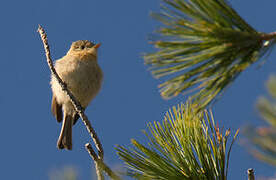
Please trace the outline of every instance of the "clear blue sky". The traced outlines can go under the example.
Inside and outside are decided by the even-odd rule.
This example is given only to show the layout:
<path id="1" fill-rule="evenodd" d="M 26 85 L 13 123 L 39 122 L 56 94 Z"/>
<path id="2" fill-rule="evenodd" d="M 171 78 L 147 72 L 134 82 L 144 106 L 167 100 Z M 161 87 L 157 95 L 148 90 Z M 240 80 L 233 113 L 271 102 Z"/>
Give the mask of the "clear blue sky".
<path id="1" fill-rule="evenodd" d="M 152 52 L 153 48 L 147 42 L 147 37 L 160 25 L 148 16 L 151 11 L 159 11 L 160 0 L 145 0 L 135 1 L 125 0 L 109 1 L 83 0 L 59 0 L 45 1 L 39 0 L 19 1 L 0 1 L 0 17 L 1 21 L 0 46 L 1 51 L 0 70 L 1 89 L 0 98 L 1 119 L 0 134 L 0 179 L 33 179 L 46 180 L 54 169 L 61 169 L 65 166 L 72 165 L 77 169 L 80 179 L 89 179 L 92 175 L 93 164 L 84 147 L 90 138 L 80 120 L 73 130 L 73 151 L 59 151 L 56 147 L 56 141 L 60 130 L 60 126 L 50 112 L 51 92 L 49 84 L 50 72 L 46 63 L 44 52 L 40 38 L 36 31 L 39 23 L 47 30 L 53 60 L 64 56 L 73 40 L 86 39 L 102 43 L 99 53 L 99 62 L 105 75 L 102 91 L 85 111 L 102 141 L 105 152 L 105 160 L 111 167 L 118 166 L 122 164 L 115 152 L 114 148 L 116 144 L 129 145 L 131 137 L 143 141 L 144 137 L 140 130 L 147 128 L 145 123 L 156 120 L 161 120 L 166 111 L 172 106 L 185 101 L 184 97 L 179 97 L 168 101 L 161 98 L 158 92 L 157 86 L 160 81 L 153 78 L 143 63 L 141 54 L 145 52 Z M 235 130 L 247 124 L 262 124 L 254 108 L 254 104 L 258 96 L 266 93 L 264 83 L 271 74 L 276 72 L 276 51 L 275 49 L 260 69 L 256 63 L 240 76 L 226 92 L 214 108 L 215 119 L 223 126 Z M 275 20 L 276 16 L 275 9 L 276 1 L 243 1 L 231 0 L 233 7 L 254 27 L 259 31 L 270 32 L 276 30 Z M 272 167 L 264 164 L 252 158 L 243 147 L 236 143 L 233 149 L 231 156 L 229 179 L 246 179 L 246 169 L 251 167 L 255 169 L 256 174 L 272 176 L 275 172 Z"/>

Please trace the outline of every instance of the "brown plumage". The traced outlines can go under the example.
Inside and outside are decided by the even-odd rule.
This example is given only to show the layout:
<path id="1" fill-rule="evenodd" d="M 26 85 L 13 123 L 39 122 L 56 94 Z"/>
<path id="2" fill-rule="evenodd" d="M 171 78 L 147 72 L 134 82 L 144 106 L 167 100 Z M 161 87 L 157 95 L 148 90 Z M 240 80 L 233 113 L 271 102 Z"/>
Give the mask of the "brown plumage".
<path id="1" fill-rule="evenodd" d="M 56 61 L 55 68 L 58 74 L 61 78 L 66 84 L 76 98 L 81 104 L 83 108 L 86 108 L 94 97 L 95 97 L 100 90 L 103 76 L 103 74 L 97 62 L 97 48 L 99 47 L 99 43 L 95 45 L 89 41 L 85 40 L 80 40 L 73 43 L 72 44 L 70 49 L 66 55 L 60 59 Z M 64 149 L 72 150 L 72 126 L 76 123 L 79 118 L 79 116 L 75 111 L 73 106 L 70 100 L 67 96 L 62 90 L 56 79 L 52 75 L 51 84 L 53 94 L 51 110 L 58 122 L 63 122 L 59 138 L 56 146 L 60 149 Z"/>
<path id="2" fill-rule="evenodd" d="M 53 94 L 52 100 L 52 104 L 51 109 L 53 114 L 58 122 L 61 122 L 62 120 L 62 106 L 57 103 L 56 100 L 56 98 Z"/>

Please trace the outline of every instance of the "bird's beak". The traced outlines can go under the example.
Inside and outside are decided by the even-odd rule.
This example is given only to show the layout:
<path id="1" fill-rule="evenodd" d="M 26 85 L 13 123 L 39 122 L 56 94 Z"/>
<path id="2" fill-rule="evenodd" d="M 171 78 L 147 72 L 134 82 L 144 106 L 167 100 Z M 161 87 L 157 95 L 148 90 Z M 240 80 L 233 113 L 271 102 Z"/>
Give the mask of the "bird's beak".
<path id="1" fill-rule="evenodd" d="M 93 48 L 97 49 L 102 45 L 99 43 L 93 46 L 95 47 Z"/>

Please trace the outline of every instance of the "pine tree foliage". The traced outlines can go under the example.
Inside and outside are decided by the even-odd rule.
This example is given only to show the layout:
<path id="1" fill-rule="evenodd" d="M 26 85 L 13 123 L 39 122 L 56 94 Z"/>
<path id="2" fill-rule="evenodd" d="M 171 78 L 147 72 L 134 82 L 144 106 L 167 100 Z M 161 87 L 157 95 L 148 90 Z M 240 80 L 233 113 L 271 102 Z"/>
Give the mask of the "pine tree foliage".
<path id="1" fill-rule="evenodd" d="M 161 95 L 165 98 L 170 98 L 176 96 L 181 93 L 193 92 L 192 98 L 198 104 L 200 109 L 202 109 L 212 102 L 238 75 L 268 52 L 272 48 L 275 43 L 275 33 L 266 34 L 257 31 L 242 19 L 226 0 L 163 0 L 164 4 L 161 13 L 153 14 L 154 17 L 163 23 L 163 27 L 158 30 L 156 36 L 152 42 L 159 51 L 149 54 L 144 57 L 145 61 L 151 68 L 153 75 L 158 78 L 165 76 L 164 81 L 160 86 Z"/>
<path id="2" fill-rule="evenodd" d="M 260 97 L 257 103 L 257 106 L 259 113 L 261 116 L 270 126 L 264 127 L 257 127 L 255 128 L 251 126 L 245 129 L 245 133 L 249 139 L 251 143 L 251 151 L 255 157 L 272 165 L 276 166 L 276 76 L 271 76 L 267 82 L 267 88 L 270 95 L 273 99 L 274 100 L 270 100 L 265 97 Z"/>
<path id="3" fill-rule="evenodd" d="M 172 108 L 166 115 L 162 123 L 158 122 L 149 123 L 148 128 L 150 132 L 144 132 L 149 142 L 147 146 L 142 144 L 135 140 L 132 140 L 133 147 L 126 148 L 122 146 L 117 146 L 117 152 L 120 157 L 129 167 L 128 175 L 138 179 L 149 179 L 172 180 L 196 179 L 225 180 L 227 176 L 229 157 L 232 145 L 239 131 L 237 131 L 229 146 L 228 141 L 230 134 L 230 130 L 226 130 L 224 134 L 222 134 L 222 130 L 216 126 L 211 112 L 206 111 L 198 113 L 194 110 L 194 105 L 187 103 L 188 104 Z"/>

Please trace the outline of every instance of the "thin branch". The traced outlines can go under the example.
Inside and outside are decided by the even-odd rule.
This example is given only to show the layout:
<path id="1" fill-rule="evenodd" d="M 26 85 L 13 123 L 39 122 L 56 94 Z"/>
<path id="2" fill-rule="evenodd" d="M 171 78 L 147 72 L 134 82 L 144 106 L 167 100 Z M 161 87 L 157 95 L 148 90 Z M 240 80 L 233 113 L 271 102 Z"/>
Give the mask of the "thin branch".
<path id="1" fill-rule="evenodd" d="M 106 172 L 111 178 L 116 180 L 120 180 L 120 179 L 103 161 L 103 155 L 104 155 L 102 146 L 100 141 L 96 133 L 87 117 L 84 113 L 84 111 L 82 107 L 78 101 L 73 95 L 72 93 L 67 87 L 66 83 L 62 81 L 62 80 L 57 73 L 54 67 L 53 62 L 50 55 L 50 50 L 45 30 L 39 25 L 38 30 L 39 33 L 41 37 L 44 47 L 46 55 L 48 65 L 52 73 L 59 83 L 63 91 L 67 94 L 71 101 L 77 113 L 78 113 L 86 127 L 93 140 L 98 151 L 98 157 L 97 155 L 90 144 L 88 143 L 85 145 L 88 152 L 94 161 L 95 163 L 96 172 L 98 177 L 98 180 L 104 180 L 104 177 L 102 173 L 102 170 Z"/>
<path id="2" fill-rule="evenodd" d="M 98 180 L 104 180 L 104 177 L 101 169 L 98 162 L 96 161 L 94 161 L 95 165 L 96 175 L 97 173 Z"/>
<path id="3" fill-rule="evenodd" d="M 96 154 L 91 145 L 92 144 L 87 143 L 85 146 L 89 154 L 94 161 L 95 162 L 96 172 L 98 176 L 98 178 L 101 177 L 103 177 L 102 174 L 99 174 L 101 171 L 102 170 L 107 173 L 108 176 L 115 180 L 120 180 L 121 178 L 114 173 L 103 161 L 103 160 L 98 158 Z"/>
<path id="4" fill-rule="evenodd" d="M 99 160 L 96 153 L 95 152 L 92 147 L 88 142 L 85 146 L 89 154 L 92 158 L 94 160 L 96 172 L 98 179 L 99 180 L 104 180 L 104 177 L 101 170 L 102 170 L 99 164 Z"/>
<path id="5" fill-rule="evenodd" d="M 255 180 L 254 174 L 254 170 L 251 168 L 247 170 L 248 176 L 248 180 Z"/>
<path id="6" fill-rule="evenodd" d="M 98 151 L 99 158 L 102 159 L 103 159 L 104 152 L 103 151 L 102 145 L 95 131 L 87 117 L 84 113 L 83 109 L 81 105 L 78 101 L 73 95 L 71 91 L 67 88 L 67 86 L 62 80 L 57 73 L 54 67 L 53 62 L 50 55 L 50 50 L 48 42 L 46 33 L 44 29 L 39 25 L 38 30 L 37 30 L 39 33 L 41 37 L 44 47 L 46 55 L 48 65 L 51 71 L 51 72 L 57 80 L 60 85 L 62 89 L 69 97 L 77 113 L 78 113 L 86 127 L 95 144 Z"/>
<path id="7" fill-rule="evenodd" d="M 275 39 L 276 37 L 276 32 L 272 32 L 267 34 L 262 34 L 261 39 L 264 40 L 268 40 Z"/>
<path id="8" fill-rule="evenodd" d="M 104 180 L 104 177 L 100 168 L 99 162 L 98 162 L 99 160 L 96 153 L 95 152 L 92 147 L 88 142 L 85 146 L 89 154 L 92 158 L 94 160 L 96 172 L 98 179 L 99 180 Z"/>

